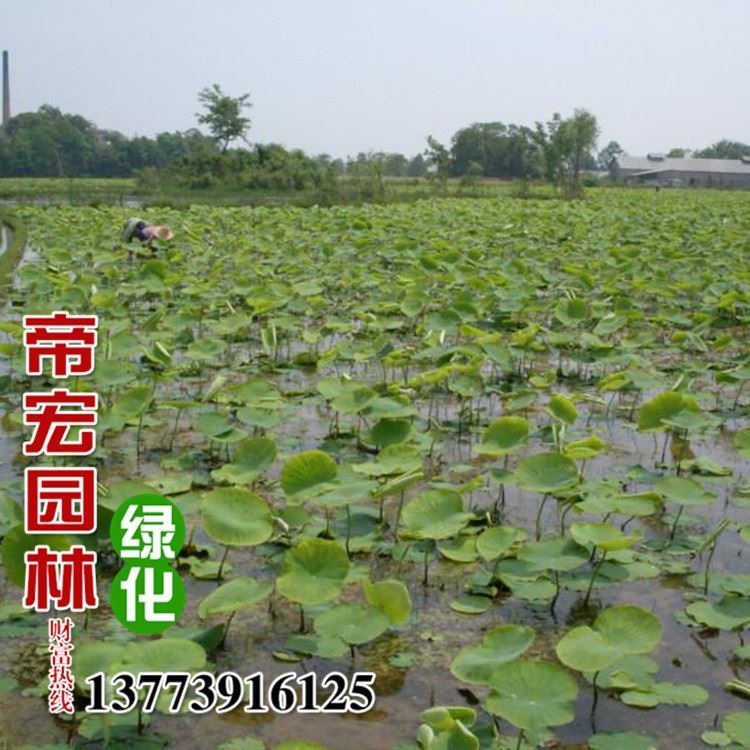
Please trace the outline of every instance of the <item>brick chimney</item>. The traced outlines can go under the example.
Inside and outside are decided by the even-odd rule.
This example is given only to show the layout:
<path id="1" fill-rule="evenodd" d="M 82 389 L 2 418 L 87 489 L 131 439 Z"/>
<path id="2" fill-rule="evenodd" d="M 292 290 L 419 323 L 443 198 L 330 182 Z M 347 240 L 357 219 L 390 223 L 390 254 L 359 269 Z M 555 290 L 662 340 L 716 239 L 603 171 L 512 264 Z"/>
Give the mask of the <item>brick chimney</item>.
<path id="1" fill-rule="evenodd" d="M 3 88 L 2 111 L 2 125 L 6 124 L 10 118 L 10 95 L 9 72 L 9 58 L 8 51 L 4 50 L 2 54 L 3 66 Z"/>

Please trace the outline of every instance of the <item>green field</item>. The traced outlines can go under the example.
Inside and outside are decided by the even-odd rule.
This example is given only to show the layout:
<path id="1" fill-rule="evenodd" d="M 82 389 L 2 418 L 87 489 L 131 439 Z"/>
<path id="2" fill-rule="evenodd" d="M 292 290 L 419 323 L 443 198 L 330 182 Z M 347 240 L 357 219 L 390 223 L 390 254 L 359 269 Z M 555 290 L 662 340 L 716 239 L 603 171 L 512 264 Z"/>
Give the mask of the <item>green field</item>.
<path id="1" fill-rule="evenodd" d="M 750 650 L 743 639 L 750 621 L 750 401 L 747 327 L 750 316 L 750 194 L 740 192 L 593 190 L 585 201 L 519 200 L 502 191 L 486 199 L 436 198 L 386 206 L 147 208 L 143 218 L 173 226 L 176 238 L 153 253 L 119 243 L 119 229 L 132 208 L 18 205 L 32 245 L 12 284 L 2 329 L 0 534 L 4 536 L 0 577 L 0 714 L 19 718 L 0 726 L 0 747 L 39 746 L 132 747 L 251 748 L 304 739 L 296 748 L 384 750 L 560 747 L 599 750 L 702 747 L 701 734 L 715 745 L 750 748 L 750 714 L 739 692 L 750 690 Z M 81 464 L 98 466 L 101 485 L 97 548 L 100 611 L 76 619 L 74 663 L 83 705 L 87 665 L 106 663 L 112 672 L 140 662 L 148 641 L 119 627 L 106 605 L 117 562 L 107 539 L 108 520 L 121 502 L 139 491 L 158 491 L 174 501 L 186 515 L 189 540 L 177 564 L 188 595 L 179 625 L 164 633 L 166 669 L 199 669 L 186 653 L 219 672 L 376 671 L 377 706 L 363 717 L 331 715 L 152 714 L 141 728 L 135 712 L 109 720 L 80 712 L 69 726 L 46 715 L 46 617 L 20 610 L 25 539 L 20 521 L 23 476 L 21 395 L 33 385 L 23 374 L 20 315 L 61 309 L 99 314 L 97 372 L 71 386 L 101 394 L 97 452 Z M 52 381 L 37 377 L 33 389 L 50 389 Z"/>

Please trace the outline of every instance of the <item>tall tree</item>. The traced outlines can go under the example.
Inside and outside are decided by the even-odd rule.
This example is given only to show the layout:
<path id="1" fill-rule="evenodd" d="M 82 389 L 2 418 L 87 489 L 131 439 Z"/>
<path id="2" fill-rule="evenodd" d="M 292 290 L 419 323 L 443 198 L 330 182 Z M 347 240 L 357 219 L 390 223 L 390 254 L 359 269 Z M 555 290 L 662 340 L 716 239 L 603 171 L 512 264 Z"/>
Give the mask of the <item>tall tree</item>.
<path id="1" fill-rule="evenodd" d="M 601 169 L 605 170 L 609 168 L 611 162 L 614 157 L 625 153 L 623 149 L 618 142 L 613 140 L 608 143 L 597 155 L 597 166 Z"/>
<path id="2" fill-rule="evenodd" d="M 598 134 L 598 125 L 594 115 L 583 109 L 576 109 L 572 117 L 564 120 L 558 112 L 544 125 L 538 122 L 532 134 L 541 151 L 546 175 L 549 180 L 557 185 L 566 197 L 577 197 L 582 195 L 581 170 L 593 161 L 591 153 L 595 147 Z"/>
<path id="3" fill-rule="evenodd" d="M 232 142 L 236 140 L 241 140 L 247 143 L 246 134 L 250 127 L 251 122 L 249 118 L 243 116 L 243 109 L 249 109 L 252 105 L 249 100 L 250 95 L 247 93 L 234 97 L 224 93 L 218 84 L 213 84 L 211 88 L 206 87 L 199 92 L 198 98 L 205 111 L 196 115 L 199 123 L 207 126 L 212 136 L 220 147 L 221 153 L 225 153 Z"/>

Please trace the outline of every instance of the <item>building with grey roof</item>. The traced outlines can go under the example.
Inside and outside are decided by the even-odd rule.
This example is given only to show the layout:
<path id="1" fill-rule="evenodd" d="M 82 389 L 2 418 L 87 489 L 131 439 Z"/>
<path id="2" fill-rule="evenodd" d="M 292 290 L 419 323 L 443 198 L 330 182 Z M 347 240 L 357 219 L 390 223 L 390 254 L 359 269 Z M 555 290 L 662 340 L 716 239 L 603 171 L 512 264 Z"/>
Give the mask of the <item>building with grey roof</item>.
<path id="1" fill-rule="evenodd" d="M 613 181 L 623 184 L 643 184 L 652 186 L 750 188 L 750 157 L 735 159 L 678 158 L 665 156 L 661 154 L 650 154 L 645 157 L 634 157 L 623 155 L 615 156 L 610 163 L 609 173 Z"/>

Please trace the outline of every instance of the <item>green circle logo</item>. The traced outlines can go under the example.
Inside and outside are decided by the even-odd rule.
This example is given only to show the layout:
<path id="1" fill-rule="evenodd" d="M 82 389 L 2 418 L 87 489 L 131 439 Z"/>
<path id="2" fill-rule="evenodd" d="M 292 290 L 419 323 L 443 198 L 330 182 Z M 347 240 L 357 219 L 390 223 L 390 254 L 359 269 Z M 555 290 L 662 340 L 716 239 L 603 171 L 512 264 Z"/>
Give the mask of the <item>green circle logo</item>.
<path id="1" fill-rule="evenodd" d="M 110 605 L 117 620 L 127 629 L 140 634 L 158 634 L 175 624 L 185 607 L 185 591 L 183 583 L 177 571 L 162 563 L 148 565 L 125 565 L 114 578 L 110 592 Z"/>
<path id="2" fill-rule="evenodd" d="M 161 495 L 147 493 L 135 496 L 122 503 L 114 514 L 110 526 L 110 536 L 113 547 L 126 564 L 151 565 L 174 561 L 182 548 L 185 540 L 185 524 L 182 514 L 175 504 Z"/>

